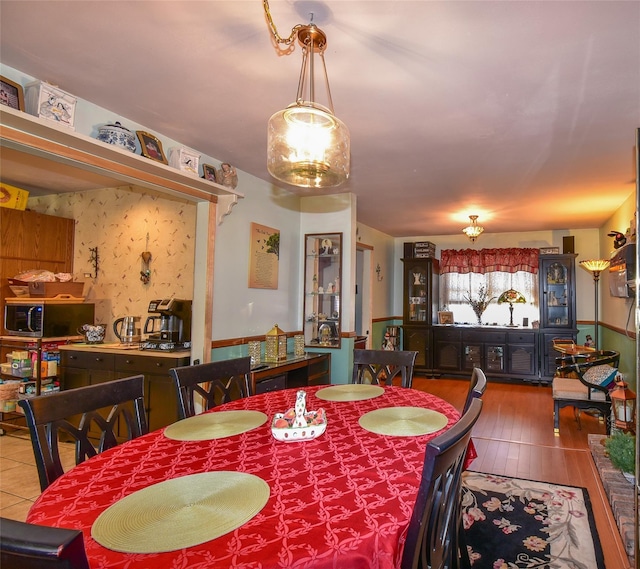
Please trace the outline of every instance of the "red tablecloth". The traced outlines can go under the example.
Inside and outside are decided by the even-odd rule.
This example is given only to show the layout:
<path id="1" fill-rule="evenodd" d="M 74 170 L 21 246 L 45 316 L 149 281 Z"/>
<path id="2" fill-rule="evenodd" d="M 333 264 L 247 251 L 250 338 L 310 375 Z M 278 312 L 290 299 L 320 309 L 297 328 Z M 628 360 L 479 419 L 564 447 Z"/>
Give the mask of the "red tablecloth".
<path id="1" fill-rule="evenodd" d="M 276 391 L 233 402 L 213 410 L 246 409 L 264 411 L 270 420 L 257 429 L 236 436 L 210 441 L 182 442 L 165 438 L 162 429 L 116 447 L 72 469 L 50 486 L 37 500 L 28 515 L 28 522 L 83 530 L 86 547 L 92 569 L 107 568 L 147 569 L 191 568 L 314 568 L 398 568 L 401 554 L 399 544 L 403 541 L 416 496 L 427 442 L 457 421 L 460 415 L 454 407 L 436 396 L 412 389 L 388 387 L 381 397 L 357 402 L 330 402 L 314 397 L 318 387 L 307 388 L 307 408 L 312 411 L 324 406 L 328 419 L 327 431 L 320 437 L 311 441 L 288 443 L 277 442 L 270 434 L 270 421 L 274 414 L 293 406 L 296 390 Z M 223 536 L 195 547 L 159 554 L 123 554 L 106 549 L 91 539 L 91 527 L 97 516 L 116 501 L 151 484 L 185 475 L 216 470 L 234 470 L 258 475 L 270 485 L 271 496 L 261 512 L 241 527 Z M 358 418 L 368 411 L 391 406 L 422 406 L 441 412 L 449 419 L 447 427 L 433 434 L 415 437 L 381 436 L 365 430 L 358 425 Z"/>

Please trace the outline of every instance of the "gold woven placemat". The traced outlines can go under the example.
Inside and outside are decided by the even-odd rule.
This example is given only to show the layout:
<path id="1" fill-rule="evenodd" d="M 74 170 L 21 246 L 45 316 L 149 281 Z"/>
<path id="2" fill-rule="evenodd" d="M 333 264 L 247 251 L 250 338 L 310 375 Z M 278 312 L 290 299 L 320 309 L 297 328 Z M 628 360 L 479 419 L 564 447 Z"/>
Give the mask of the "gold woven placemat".
<path id="1" fill-rule="evenodd" d="M 96 542 L 111 550 L 129 553 L 159 553 L 190 547 L 212 540 L 241 526 L 257 514 L 269 500 L 270 489 L 267 483 L 259 477 L 242 472 L 220 471 L 190 475 L 162 482 L 133 493 L 112 505 L 97 518 L 91 529 L 91 535 Z"/>
<path id="2" fill-rule="evenodd" d="M 375 385 L 365 384 L 346 384 L 342 385 L 337 385 L 321 389 L 314 394 L 320 399 L 330 401 L 357 401 L 375 398 L 384 393 L 384 388 Z"/>
<path id="3" fill-rule="evenodd" d="M 396 436 L 417 436 L 435 432 L 446 426 L 448 422 L 447 417 L 441 413 L 436 411 L 419 407 L 405 406 L 407 407 L 388 407 L 369 412 L 360 417 L 359 422 L 361 427 L 371 432 L 378 434 Z"/>
<path id="4" fill-rule="evenodd" d="M 265 423 L 268 419 L 267 415 L 259 411 L 241 410 L 235 411 L 231 410 L 200 414 L 177 422 L 170 425 L 165 429 L 164 433 L 167 438 L 183 441 L 196 441 L 216 439 L 237 435 L 255 428 Z"/>

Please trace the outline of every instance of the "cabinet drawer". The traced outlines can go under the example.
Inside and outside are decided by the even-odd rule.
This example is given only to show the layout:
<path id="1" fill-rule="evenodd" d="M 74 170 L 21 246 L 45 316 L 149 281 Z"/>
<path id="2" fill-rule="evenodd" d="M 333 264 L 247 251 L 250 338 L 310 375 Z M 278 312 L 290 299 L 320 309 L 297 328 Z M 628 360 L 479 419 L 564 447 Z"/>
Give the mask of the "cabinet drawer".
<path id="1" fill-rule="evenodd" d="M 286 389 L 286 374 L 276 376 L 257 382 L 256 385 L 256 394 L 264 393 L 279 390 Z"/>
<path id="2" fill-rule="evenodd" d="M 70 367 L 88 369 L 101 369 L 112 370 L 114 363 L 114 355 L 105 353 L 96 352 L 74 351 L 60 350 L 61 368 Z"/>
<path id="3" fill-rule="evenodd" d="M 461 336 L 461 331 L 456 329 L 448 328 L 434 328 L 434 338 L 439 341 L 443 340 L 450 341 L 456 341 L 460 340 Z"/>
<path id="4" fill-rule="evenodd" d="M 520 331 L 512 331 L 507 333 L 508 343 L 511 344 L 535 344 L 535 339 L 536 337 L 534 332 Z"/>
<path id="5" fill-rule="evenodd" d="M 133 374 L 141 373 L 144 374 L 168 374 L 171 368 L 189 364 L 186 358 L 173 358 L 133 355 L 127 354 L 118 354 L 114 356 L 115 360 L 115 370 L 119 372 L 125 372 Z"/>
<path id="6" fill-rule="evenodd" d="M 469 331 L 464 331 L 462 338 L 465 343 L 471 342 L 476 343 L 505 343 L 506 339 L 506 333 L 502 332 L 477 330 L 471 330 Z"/>

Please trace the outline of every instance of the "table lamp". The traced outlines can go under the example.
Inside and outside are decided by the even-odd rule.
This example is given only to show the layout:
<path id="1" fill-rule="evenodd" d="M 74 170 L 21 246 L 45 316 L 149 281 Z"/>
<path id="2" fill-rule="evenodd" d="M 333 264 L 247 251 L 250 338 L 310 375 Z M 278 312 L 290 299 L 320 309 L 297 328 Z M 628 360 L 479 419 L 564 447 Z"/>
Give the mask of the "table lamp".
<path id="1" fill-rule="evenodd" d="M 510 320 L 509 327 L 514 327 L 513 316 L 513 303 L 526 303 L 525 297 L 519 292 L 513 289 L 508 290 L 503 292 L 498 299 L 496 303 L 501 304 L 506 302 L 509 304 L 510 316 Z"/>

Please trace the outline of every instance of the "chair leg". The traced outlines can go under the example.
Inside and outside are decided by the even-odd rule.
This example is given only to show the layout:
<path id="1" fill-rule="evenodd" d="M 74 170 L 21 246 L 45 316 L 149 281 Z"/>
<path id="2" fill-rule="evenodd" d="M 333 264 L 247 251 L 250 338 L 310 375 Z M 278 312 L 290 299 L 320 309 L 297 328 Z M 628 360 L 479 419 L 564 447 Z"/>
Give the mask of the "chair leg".
<path id="1" fill-rule="evenodd" d="M 578 426 L 578 430 L 581 430 L 581 420 L 580 418 L 581 414 L 581 410 L 578 408 L 574 407 L 574 415 Z"/>
<path id="2" fill-rule="evenodd" d="M 554 433 L 555 435 L 559 435 L 559 415 L 560 409 L 558 401 L 554 401 Z"/>

